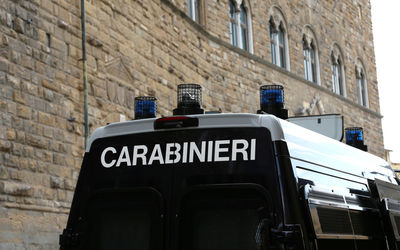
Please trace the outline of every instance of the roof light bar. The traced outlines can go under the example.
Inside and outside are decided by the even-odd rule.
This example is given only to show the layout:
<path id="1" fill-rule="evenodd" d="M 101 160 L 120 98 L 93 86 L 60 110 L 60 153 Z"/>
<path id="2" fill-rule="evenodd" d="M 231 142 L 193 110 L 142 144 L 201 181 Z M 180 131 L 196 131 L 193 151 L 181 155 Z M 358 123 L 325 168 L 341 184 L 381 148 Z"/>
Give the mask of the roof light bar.
<path id="1" fill-rule="evenodd" d="M 155 97 L 151 97 L 141 96 L 135 98 L 135 120 L 150 118 L 155 118 L 157 110 L 156 99 Z"/>

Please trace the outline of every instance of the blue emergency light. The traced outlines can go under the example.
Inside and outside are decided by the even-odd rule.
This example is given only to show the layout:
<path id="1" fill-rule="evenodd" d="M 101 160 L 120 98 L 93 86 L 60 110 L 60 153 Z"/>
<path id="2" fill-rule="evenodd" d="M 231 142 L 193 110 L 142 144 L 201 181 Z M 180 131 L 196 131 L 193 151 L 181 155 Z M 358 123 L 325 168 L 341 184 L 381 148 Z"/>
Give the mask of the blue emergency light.
<path id="1" fill-rule="evenodd" d="M 156 102 L 156 98 L 154 97 L 141 96 L 135 98 L 135 119 L 137 120 L 139 119 L 154 118 L 156 117 L 157 107 Z"/>
<path id="2" fill-rule="evenodd" d="M 363 136 L 363 129 L 359 127 L 355 127 L 351 128 L 346 128 L 346 142 L 348 142 L 350 143 L 358 141 L 358 142 L 362 142 L 364 141 Z"/>
<path id="3" fill-rule="evenodd" d="M 279 85 L 264 85 L 260 87 L 260 111 L 259 109 L 257 113 L 265 113 L 272 114 L 278 117 L 283 119 L 287 119 L 288 117 L 288 113 L 287 109 L 284 109 L 284 90 L 283 86 Z"/>
<path id="4" fill-rule="evenodd" d="M 278 85 L 271 85 L 269 86 L 262 86 L 261 91 L 260 89 L 261 99 L 261 107 L 271 105 L 281 104 L 283 105 L 284 104 L 284 100 L 283 87 Z M 270 88 L 265 88 L 265 87 L 269 87 Z"/>
<path id="5" fill-rule="evenodd" d="M 357 148 L 362 150 L 367 151 L 367 147 L 368 146 L 364 145 L 364 140 L 363 129 L 360 127 L 350 127 L 345 129 L 346 139 L 346 144 Z"/>

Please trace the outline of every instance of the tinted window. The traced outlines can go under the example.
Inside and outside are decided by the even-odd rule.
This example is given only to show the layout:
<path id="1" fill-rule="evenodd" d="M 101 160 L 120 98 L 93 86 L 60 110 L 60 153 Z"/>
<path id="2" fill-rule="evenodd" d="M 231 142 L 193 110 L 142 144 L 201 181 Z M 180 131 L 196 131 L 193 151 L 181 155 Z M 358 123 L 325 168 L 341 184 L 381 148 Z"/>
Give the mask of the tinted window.
<path id="1" fill-rule="evenodd" d="M 229 209 L 206 209 L 202 211 L 195 211 L 193 214 L 193 225 L 198 225 L 193 231 L 193 250 L 233 249 L 257 249 L 255 240 L 255 236 L 259 219 L 257 213 L 257 209 Z"/>
<path id="2" fill-rule="evenodd" d="M 209 191 L 198 195 L 193 195 L 184 202 L 181 227 L 182 237 L 181 241 L 182 245 L 181 250 L 219 250 L 223 249 L 236 250 L 258 250 L 262 241 L 262 232 L 267 225 L 266 220 L 268 212 L 266 201 L 261 195 L 253 194 L 241 194 L 240 191 L 230 192 L 229 191 L 225 194 L 213 191 Z"/>
<path id="3" fill-rule="evenodd" d="M 367 191 L 369 191 L 368 190 L 365 184 L 360 184 L 362 183 L 355 182 L 334 176 L 329 175 L 310 170 L 297 166 L 296 171 L 299 178 L 299 182 L 300 184 L 304 183 L 308 183 L 312 185 L 320 186 L 330 188 L 334 187 L 345 188 L 352 190 Z"/>
<path id="4" fill-rule="evenodd" d="M 122 249 L 143 250 L 148 250 L 149 249 L 151 223 L 149 210 L 147 212 L 145 208 L 105 208 L 95 209 L 90 217 L 90 245 L 91 249 L 102 250 Z"/>
<path id="5" fill-rule="evenodd" d="M 111 192 L 97 194 L 94 198 L 90 199 L 87 216 L 87 247 L 84 249 L 99 250 L 154 250 L 159 249 L 162 241 L 161 220 L 162 214 L 161 199 L 156 192 L 150 189 L 145 191 Z"/>

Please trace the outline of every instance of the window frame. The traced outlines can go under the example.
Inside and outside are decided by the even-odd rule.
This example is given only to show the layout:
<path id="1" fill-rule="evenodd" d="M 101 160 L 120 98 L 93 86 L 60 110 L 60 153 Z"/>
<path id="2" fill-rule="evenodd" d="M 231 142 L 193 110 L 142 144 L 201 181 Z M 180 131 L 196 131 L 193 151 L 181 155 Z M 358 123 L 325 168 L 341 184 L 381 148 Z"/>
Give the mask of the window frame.
<path id="1" fill-rule="evenodd" d="M 307 46 L 307 42 L 303 39 L 303 61 L 305 77 L 306 80 L 316 83 L 318 83 L 317 72 L 317 60 L 316 55 L 315 46 L 313 42 L 308 45 L 310 46 Z"/>
<path id="2" fill-rule="evenodd" d="M 287 33 L 285 28 L 281 21 L 279 24 L 280 25 L 276 25 L 273 19 L 271 18 L 269 23 L 270 23 L 269 27 L 270 31 L 270 41 L 271 59 L 271 63 L 279 67 L 283 68 L 287 70 L 290 70 L 289 62 L 288 49 Z"/>
<path id="3" fill-rule="evenodd" d="M 240 8 L 236 8 L 235 1 L 231 0 L 229 2 L 229 18 L 230 22 L 229 26 L 230 30 L 230 41 L 231 45 L 237 47 L 246 51 L 253 54 L 253 41 L 252 34 L 251 17 L 250 10 L 244 0 L 239 7 Z M 243 17 L 244 15 L 244 21 Z"/>
<path id="4" fill-rule="evenodd" d="M 81 220 L 83 222 L 82 229 L 84 238 L 82 242 L 85 249 L 92 249 L 90 237 L 92 236 L 90 223 L 93 219 L 90 211 L 102 209 L 106 210 L 130 207 L 133 207 L 133 204 L 140 204 L 141 207 L 151 205 L 149 204 L 156 205 L 149 208 L 150 223 L 149 242 L 149 250 L 159 250 L 163 249 L 164 225 L 163 217 L 165 217 L 165 209 L 163 203 L 163 197 L 156 189 L 149 187 L 137 187 L 135 188 L 113 189 L 102 189 L 94 192 L 89 198 L 83 207 L 84 213 Z M 106 202 L 111 200 L 115 202 Z"/>
<path id="5" fill-rule="evenodd" d="M 368 92 L 367 88 L 367 84 L 365 72 L 363 67 L 358 67 L 358 69 L 356 69 L 356 81 L 357 91 L 358 103 L 362 106 L 369 108 Z"/>
<path id="6" fill-rule="evenodd" d="M 332 86 L 332 90 L 335 94 L 340 95 L 344 97 L 346 97 L 345 73 L 344 68 L 343 61 L 341 56 L 339 56 L 335 57 L 332 53 L 331 66 Z"/>
<path id="7" fill-rule="evenodd" d="M 237 17 L 235 7 L 233 0 L 231 0 L 229 1 L 230 9 L 229 13 L 230 21 L 230 41 L 233 46 L 237 47 L 238 42 L 237 25 Z"/>
<path id="8" fill-rule="evenodd" d="M 239 44 L 241 49 L 248 51 L 249 50 L 248 37 L 248 27 L 247 12 L 242 3 L 240 7 L 239 18 L 239 24 L 240 38 L 240 42 Z"/>
<path id="9" fill-rule="evenodd" d="M 209 209 L 221 207 L 223 203 L 216 203 L 211 201 L 221 201 L 217 198 L 222 196 L 225 200 L 229 200 L 232 204 L 232 200 L 251 200 L 253 205 L 256 202 L 264 204 L 264 208 L 260 217 L 260 224 L 265 218 L 272 224 L 276 223 L 276 221 L 272 221 L 273 218 L 268 217 L 271 213 L 275 212 L 275 208 L 271 203 L 271 194 L 262 186 L 257 184 L 247 183 L 235 183 L 233 184 L 212 184 L 200 185 L 192 187 L 184 194 L 180 203 L 179 216 L 177 217 L 181 218 L 179 225 L 180 238 L 179 243 L 180 249 L 186 249 L 190 244 L 194 234 L 190 234 L 190 228 L 195 228 L 190 224 L 192 223 L 195 210 L 199 208 L 204 208 L 201 206 L 194 206 L 194 204 L 207 200 L 207 206 Z M 244 207 L 246 203 L 237 203 L 240 208 Z M 269 224 L 264 226 L 269 226 Z"/>
<path id="10" fill-rule="evenodd" d="M 201 24 L 200 23 L 200 1 L 202 0 L 187 0 L 188 14 L 191 19 L 197 23 Z"/>

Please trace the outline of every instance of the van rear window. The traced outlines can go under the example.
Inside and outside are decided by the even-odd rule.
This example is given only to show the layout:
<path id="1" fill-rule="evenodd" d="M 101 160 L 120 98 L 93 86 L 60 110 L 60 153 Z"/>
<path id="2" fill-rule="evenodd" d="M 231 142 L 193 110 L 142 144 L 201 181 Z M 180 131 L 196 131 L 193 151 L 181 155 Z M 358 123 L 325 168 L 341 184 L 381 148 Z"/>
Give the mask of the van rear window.
<path id="1" fill-rule="evenodd" d="M 145 208 L 129 208 L 104 207 L 92 210 L 93 214 L 90 215 L 90 227 L 89 231 L 90 235 L 90 249 L 97 250 L 123 249 L 130 250 L 128 249 L 137 250 L 149 250 L 150 248 L 151 220 L 149 211 Z"/>
<path id="2" fill-rule="evenodd" d="M 223 191 L 210 189 L 202 192 L 189 194 L 184 201 L 182 209 L 181 224 L 180 228 L 181 236 L 181 250 L 187 249 L 194 250 L 219 250 L 223 249 L 238 250 L 256 250 L 261 249 L 264 244 L 263 231 L 268 224 L 270 211 L 266 197 L 255 190 L 236 189 L 232 190 L 227 189 Z"/>
<path id="3" fill-rule="evenodd" d="M 96 193 L 89 200 L 86 214 L 81 220 L 86 222 L 84 235 L 85 237 L 85 244 L 84 249 L 97 250 L 109 250 L 113 249 L 124 250 L 160 250 L 162 239 L 162 216 L 164 212 L 162 205 L 162 197 L 158 192 L 150 188 L 133 188 L 135 189 L 115 190 L 104 190 Z"/>

